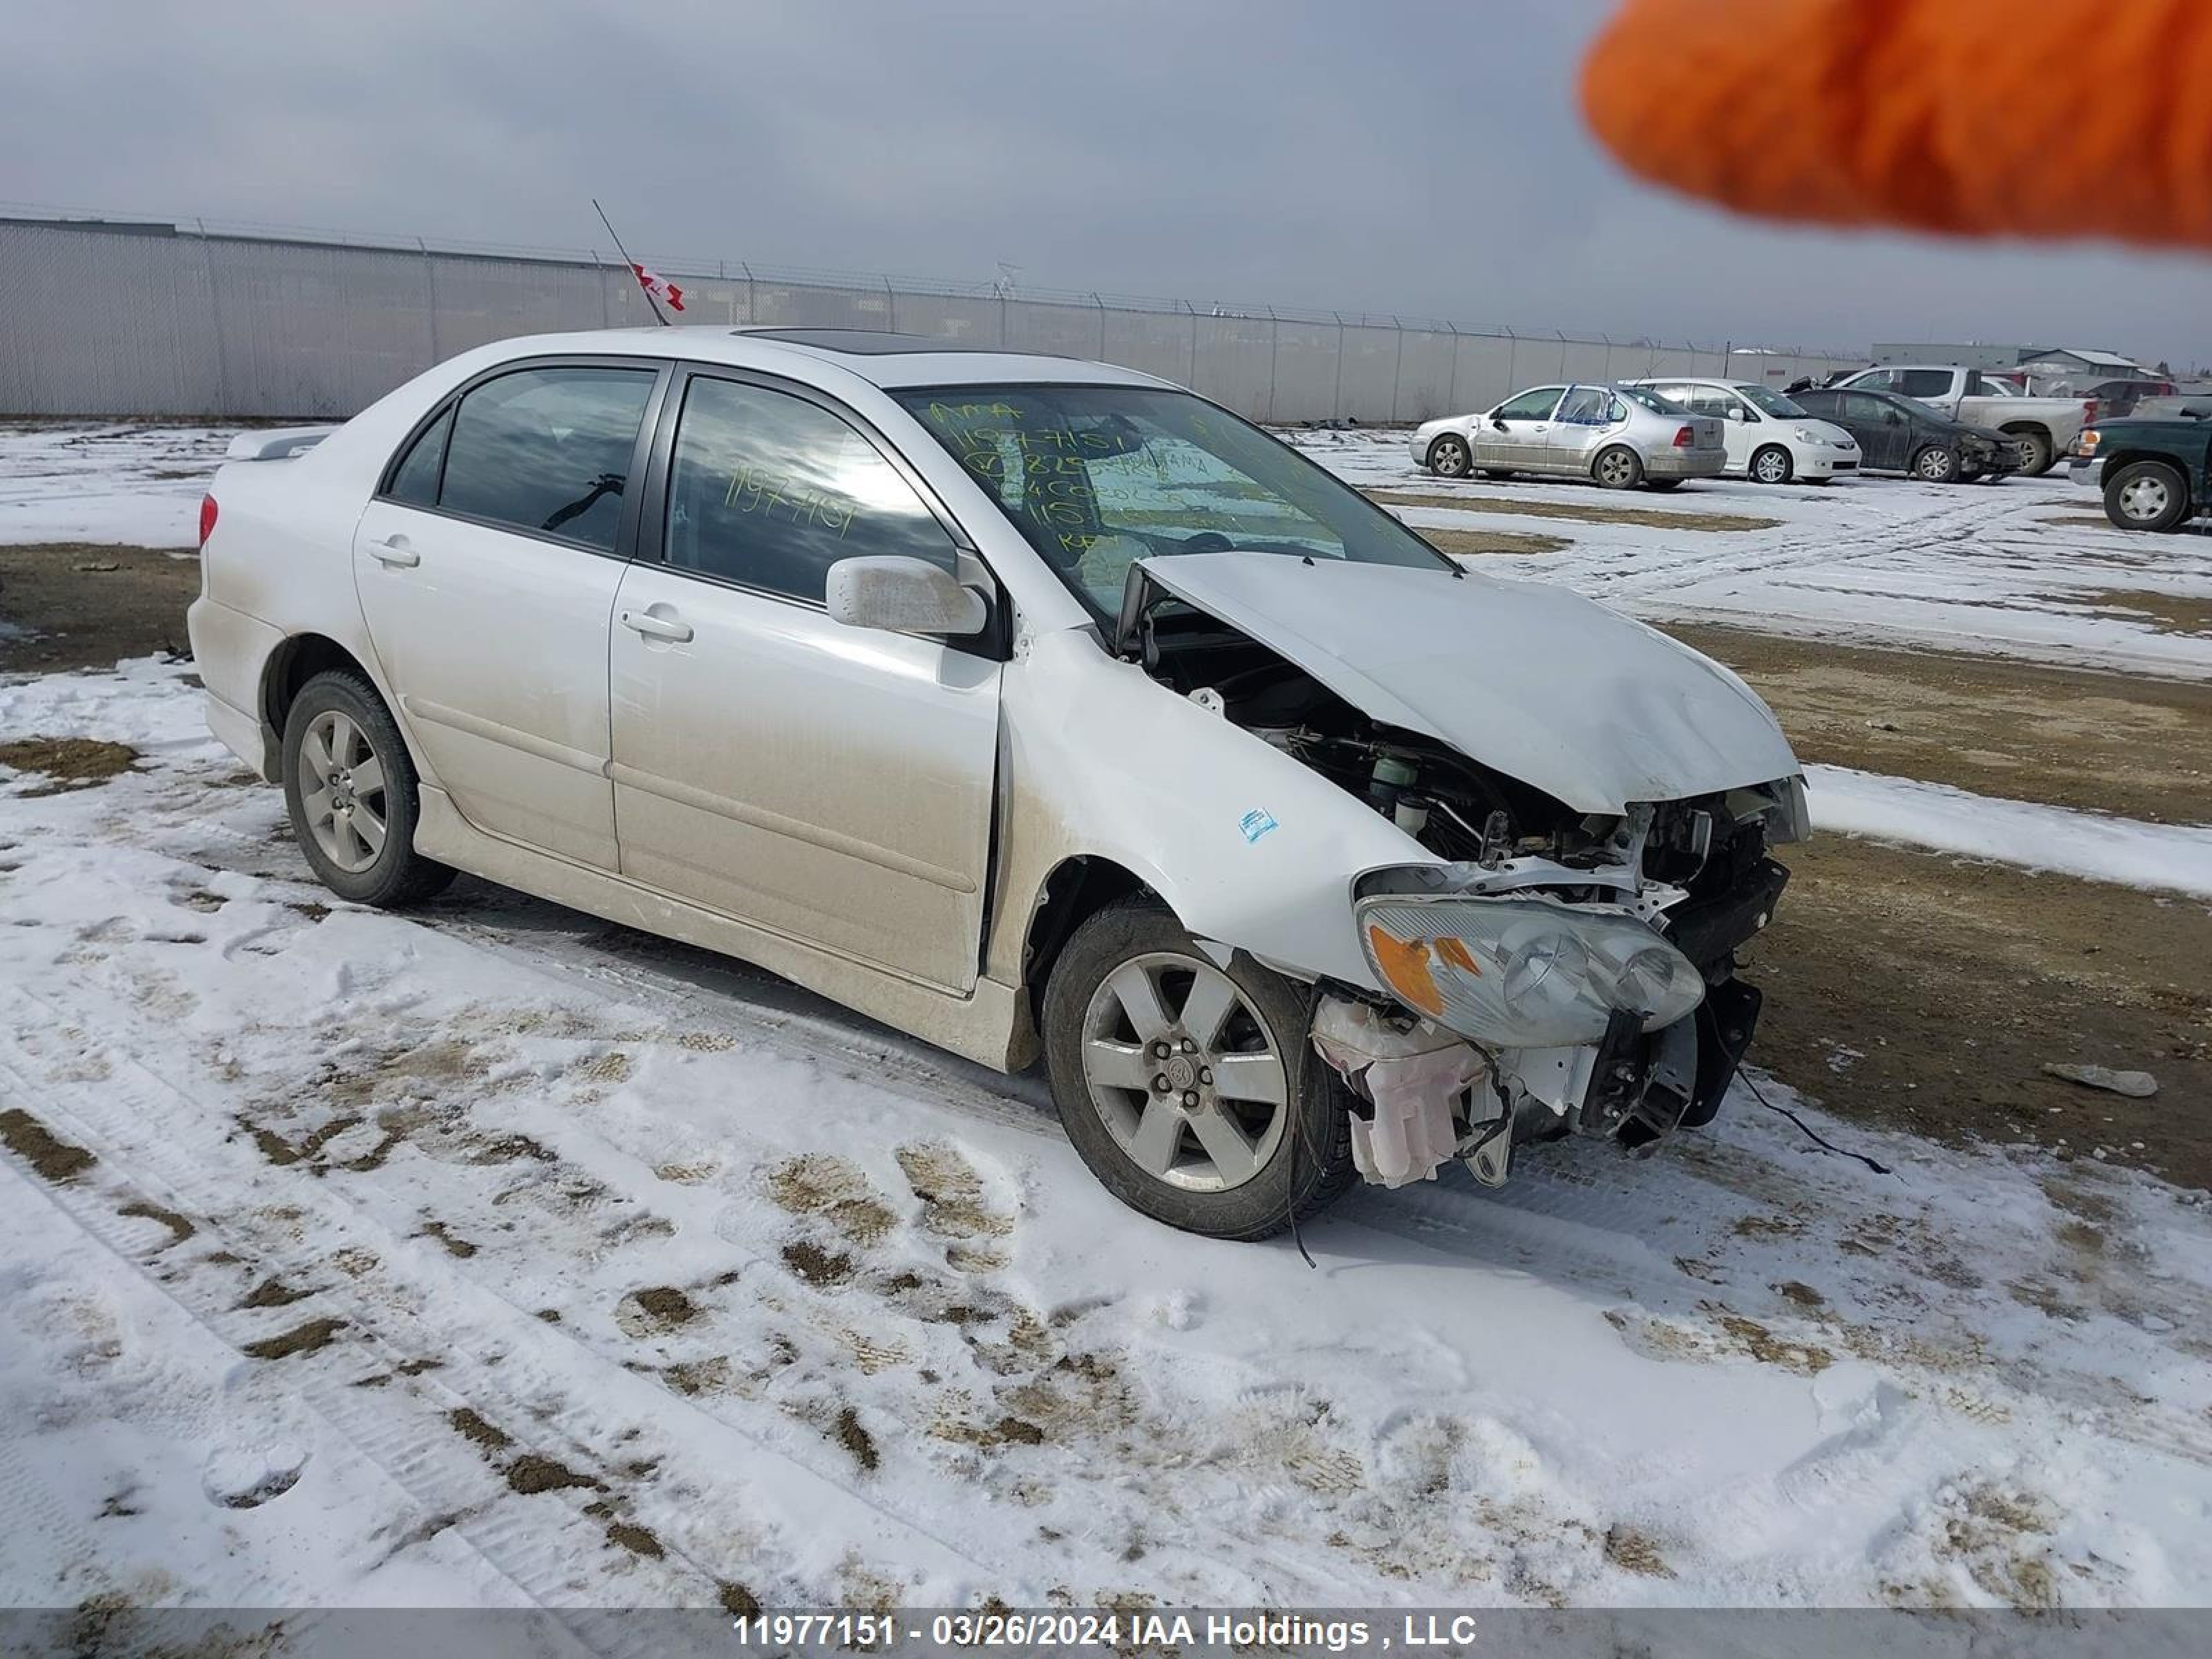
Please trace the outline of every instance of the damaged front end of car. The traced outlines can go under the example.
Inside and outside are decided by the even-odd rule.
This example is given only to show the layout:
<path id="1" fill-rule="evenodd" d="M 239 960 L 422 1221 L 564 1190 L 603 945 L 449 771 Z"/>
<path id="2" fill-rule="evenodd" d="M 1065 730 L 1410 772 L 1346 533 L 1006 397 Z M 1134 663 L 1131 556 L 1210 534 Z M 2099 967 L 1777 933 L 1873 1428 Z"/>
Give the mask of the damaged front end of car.
<path id="1" fill-rule="evenodd" d="M 1735 977 L 1736 949 L 1767 926 L 1788 876 L 1767 849 L 1806 835 L 1804 787 L 1796 777 L 1691 800 L 1638 805 L 1617 819 L 1577 818 L 1544 833 L 1506 836 L 1484 858 L 1370 872 L 1355 887 L 1354 919 L 1370 963 L 1394 1005 L 1324 987 L 1318 1000 L 1313 1041 L 1373 1115 L 1353 1135 L 1365 1176 L 1390 1186 L 1432 1174 L 1444 1145 L 1489 1185 L 1505 1180 L 1516 1146 L 1576 1133 L 1613 1139 L 1629 1151 L 1647 1152 L 1675 1130 L 1710 1122 L 1749 1043 L 1759 1013 L 1759 992 Z M 1456 1093 L 1433 1086 L 1456 1065 L 1470 1081 Z"/>
<path id="2" fill-rule="evenodd" d="M 1639 1153 L 1712 1118 L 1757 1025 L 1760 994 L 1735 978 L 1735 951 L 1767 926 L 1789 876 L 1770 850 L 1809 834 L 1802 771 L 1765 707 L 1728 671 L 1638 624 L 1553 588 L 1473 579 L 1437 586 L 1270 557 L 1265 571 L 1229 554 L 1148 562 L 1133 575 L 1116 643 L 1155 679 L 1322 775 L 1396 826 L 1427 860 L 1365 869 L 1350 878 L 1350 917 L 1372 982 L 1318 977 L 1310 1042 L 1354 1095 L 1353 1154 L 1365 1178 L 1390 1187 L 1427 1177 L 1455 1157 L 1492 1185 L 1506 1180 L 1516 1147 L 1571 1134 L 1595 1135 Z M 1422 605 L 1377 621 L 1376 606 L 1400 580 Z"/>

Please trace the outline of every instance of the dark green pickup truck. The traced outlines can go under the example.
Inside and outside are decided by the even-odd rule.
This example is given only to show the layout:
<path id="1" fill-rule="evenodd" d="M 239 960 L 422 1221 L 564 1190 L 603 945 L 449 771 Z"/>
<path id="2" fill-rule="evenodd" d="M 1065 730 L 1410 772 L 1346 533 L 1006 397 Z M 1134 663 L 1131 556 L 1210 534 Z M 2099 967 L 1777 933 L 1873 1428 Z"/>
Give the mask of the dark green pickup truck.
<path id="1" fill-rule="evenodd" d="M 2126 418 L 2085 428 L 2073 463 L 2074 481 L 2100 488 L 2108 519 L 2123 530 L 2178 531 L 2195 515 L 2212 508 L 2212 420 L 2193 411 L 2173 418 Z"/>

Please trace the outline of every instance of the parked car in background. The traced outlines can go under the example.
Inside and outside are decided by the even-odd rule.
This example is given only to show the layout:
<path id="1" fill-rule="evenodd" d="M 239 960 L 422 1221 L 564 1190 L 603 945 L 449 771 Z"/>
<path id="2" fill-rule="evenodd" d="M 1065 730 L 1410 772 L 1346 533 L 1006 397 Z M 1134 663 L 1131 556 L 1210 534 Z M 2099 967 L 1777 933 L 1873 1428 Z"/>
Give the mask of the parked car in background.
<path id="1" fill-rule="evenodd" d="M 1620 384 L 1570 383 L 1534 387 L 1516 393 L 1487 411 L 1433 419 L 1417 428 L 1408 442 L 1414 462 L 1443 477 L 1459 477 L 1478 471 L 1495 478 L 1521 473 L 1590 477 L 1603 488 L 1673 489 L 1686 479 L 1719 476 L 1727 464 L 1721 421 L 1695 415 L 1643 386 Z"/>
<path id="2" fill-rule="evenodd" d="M 1808 830 L 1803 770 L 1767 707 L 1727 668 L 1559 585 L 1490 579 L 1447 558 L 1360 493 L 1233 413 L 1125 368 L 864 331 L 695 327 L 509 338 L 428 370 L 329 434 L 242 434 L 202 508 L 202 592 L 187 618 L 210 727 L 285 797 L 298 854 L 351 902 L 395 905 L 433 894 L 459 870 L 757 963 L 896 1028 L 1004 1071 L 1042 1060 L 1070 1142 L 1107 1188 L 1147 1216 L 1218 1237 L 1262 1238 L 1314 1211 L 1358 1176 L 1398 1186 L 1461 1157 L 1494 1185 L 1518 1149 L 1576 1133 L 1637 1150 L 1712 1119 L 1753 1030 L 1761 994 L 1735 979 L 1735 951 L 1766 926 L 1788 875 L 1768 850 Z M 1630 424 L 1601 387 L 1607 443 Z"/>
<path id="3" fill-rule="evenodd" d="M 2212 417 L 2198 416 L 2101 421 L 2083 433 L 2073 467 L 2073 481 L 2100 489 L 2107 517 L 2120 529 L 2174 532 L 2212 504 Z"/>
<path id="4" fill-rule="evenodd" d="M 2136 411 L 2138 404 L 2147 398 L 2172 398 L 2177 391 L 2173 382 L 2166 380 L 2123 379 L 2104 380 L 2088 388 L 2084 396 L 2096 406 L 2093 422 L 2126 417 Z"/>
<path id="5" fill-rule="evenodd" d="M 1862 370 L 1833 381 L 1841 389 L 1898 393 L 1928 404 L 1954 420 L 1971 426 L 1984 426 L 2003 433 L 2020 451 L 2019 470 L 2031 477 L 2041 475 L 2072 449 L 2081 431 L 2096 414 L 2095 403 L 2081 397 L 2044 398 L 2023 395 L 2014 386 L 1978 370 L 1959 366 L 1889 366 Z"/>
<path id="6" fill-rule="evenodd" d="M 1859 447 L 1863 470 L 1905 472 L 1932 483 L 1971 482 L 1987 476 L 2001 477 L 2019 468 L 2020 453 L 2003 434 L 1949 419 L 1915 399 L 1887 392 L 1814 387 L 1792 394 L 1794 401 L 1814 416 L 1849 431 Z"/>
<path id="7" fill-rule="evenodd" d="M 1633 382 L 1696 414 L 1721 419 L 1729 472 L 1745 475 L 1758 483 L 1780 484 L 1796 479 L 1821 482 L 1858 470 L 1860 455 L 1856 441 L 1843 428 L 1814 418 L 1785 395 L 1758 383 L 1710 379 L 1650 379 Z"/>

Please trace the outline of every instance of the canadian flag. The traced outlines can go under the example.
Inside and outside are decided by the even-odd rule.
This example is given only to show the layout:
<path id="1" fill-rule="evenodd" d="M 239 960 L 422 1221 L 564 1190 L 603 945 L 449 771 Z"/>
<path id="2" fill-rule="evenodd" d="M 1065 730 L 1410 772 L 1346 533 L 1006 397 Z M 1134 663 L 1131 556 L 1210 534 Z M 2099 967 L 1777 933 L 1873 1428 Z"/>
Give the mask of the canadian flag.
<path id="1" fill-rule="evenodd" d="M 671 309 L 679 313 L 684 310 L 682 289 L 660 275 L 633 261 L 631 268 L 639 283 L 647 294 L 665 303 Z"/>

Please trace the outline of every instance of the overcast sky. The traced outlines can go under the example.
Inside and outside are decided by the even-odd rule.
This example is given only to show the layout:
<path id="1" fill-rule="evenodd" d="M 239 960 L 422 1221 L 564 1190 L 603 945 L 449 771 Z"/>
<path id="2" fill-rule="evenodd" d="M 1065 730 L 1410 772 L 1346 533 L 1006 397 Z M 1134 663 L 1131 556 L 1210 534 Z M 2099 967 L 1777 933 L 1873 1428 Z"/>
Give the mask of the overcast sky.
<path id="1" fill-rule="evenodd" d="M 1741 221 L 1655 192 L 1616 172 L 1582 130 L 1575 109 L 1575 64 L 1605 0 L 1474 0 L 1368 4 L 1196 0 L 954 4 L 646 0 L 590 7 L 564 0 L 380 0 L 374 6 L 79 3 L 15 9 L 0 71 L 0 196 L 17 204 L 576 247 L 599 238 L 586 198 L 599 196 L 635 252 L 988 281 L 1007 261 L 1029 286 L 1422 314 L 1489 326 L 1863 349 L 1873 338 L 2106 343 L 2154 360 L 2212 362 L 2212 262 L 2195 257 L 1794 231 Z"/>

